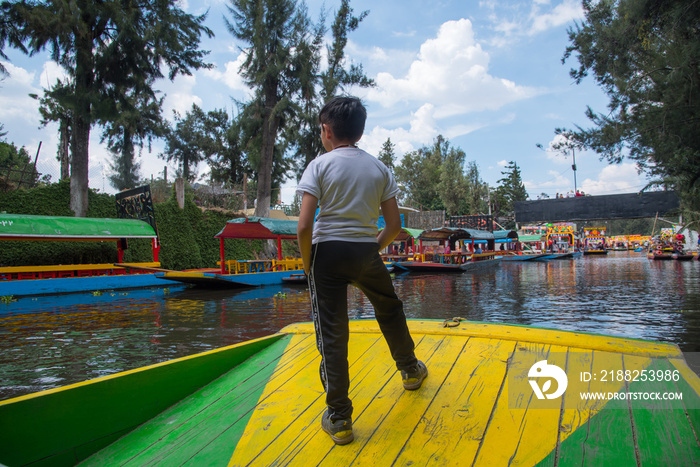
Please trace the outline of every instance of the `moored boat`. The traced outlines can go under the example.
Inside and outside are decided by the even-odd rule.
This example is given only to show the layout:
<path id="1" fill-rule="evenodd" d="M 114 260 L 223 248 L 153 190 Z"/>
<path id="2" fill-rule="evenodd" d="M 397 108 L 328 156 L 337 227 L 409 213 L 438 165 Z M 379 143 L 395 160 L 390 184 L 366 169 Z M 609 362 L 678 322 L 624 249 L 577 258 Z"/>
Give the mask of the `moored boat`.
<path id="1" fill-rule="evenodd" d="M 587 256 L 590 255 L 602 256 L 607 255 L 608 252 L 606 248 L 606 227 L 584 227 L 584 245 L 583 254 Z"/>
<path id="2" fill-rule="evenodd" d="M 694 256 L 693 254 L 675 253 L 671 255 L 674 260 L 681 261 L 689 261 L 693 260 Z"/>
<path id="3" fill-rule="evenodd" d="M 501 257 L 502 261 L 531 261 L 540 259 L 550 255 L 543 253 L 521 253 L 519 254 L 513 254 L 505 255 Z"/>
<path id="4" fill-rule="evenodd" d="M 296 240 L 297 221 L 267 218 L 251 217 L 229 220 L 221 231 L 214 237 L 220 240 L 220 271 L 175 271 L 156 274 L 159 279 L 167 280 L 207 287 L 227 287 L 236 288 L 278 284 L 282 283 L 293 274 L 302 272 L 303 266 L 300 258 L 284 257 L 282 250 L 282 240 Z M 242 260 L 232 259 L 226 260 L 225 249 L 225 239 L 252 239 L 275 240 L 277 245 L 277 259 L 264 259 Z"/>
<path id="5" fill-rule="evenodd" d="M 444 227 L 423 231 L 418 238 L 419 243 L 418 252 L 409 260 L 394 263 L 395 267 L 404 271 L 421 272 L 477 272 L 500 264 L 501 259 L 498 252 L 494 251 L 495 238 L 492 232 L 454 227 Z M 440 246 L 436 249 L 430 248 L 424 248 L 423 242 L 439 242 Z M 458 240 L 462 242 L 463 248 L 458 251 L 452 250 Z M 472 252 L 466 251 L 466 243 L 470 243 Z M 487 251 L 480 251 L 479 245 L 484 245 Z M 447 244 L 447 250 L 442 244 Z"/>
<path id="6" fill-rule="evenodd" d="M 661 251 L 662 250 L 657 250 L 655 251 L 651 251 L 647 253 L 647 258 L 653 260 L 672 260 L 674 256 L 670 253 Z"/>
<path id="7" fill-rule="evenodd" d="M 146 221 L 134 219 L 96 218 L 81 218 L 61 216 L 44 216 L 9 214 L 0 214 L 0 241 L 85 242 L 116 242 L 118 263 L 11 266 L 0 267 L 0 296 L 20 296 L 112 290 L 147 287 L 162 287 L 163 283 L 155 277 L 154 271 L 162 271 L 158 257 L 160 246 L 155 228 Z M 123 261 L 128 239 L 146 239 L 152 242 L 153 262 L 125 263 Z"/>
<path id="8" fill-rule="evenodd" d="M 355 441 L 339 449 L 320 428 L 320 419 L 326 405 L 318 375 L 319 356 L 311 322 L 289 326 L 274 335 L 179 359 L 0 402 L 0 463 L 7 465 L 145 465 L 151 463 L 205 465 L 462 465 L 552 464 L 612 465 L 624 460 L 637 465 L 686 465 L 700 456 L 697 440 L 700 379 L 689 369 L 677 345 L 523 326 L 462 322 L 457 318 L 445 321 L 408 321 L 418 356 L 426 362 L 430 374 L 418 391 L 405 390 L 375 321 L 351 321 L 349 355 Z M 635 394 L 681 394 L 681 399 L 647 400 Z M 581 393 L 597 395 L 585 399 Z"/>

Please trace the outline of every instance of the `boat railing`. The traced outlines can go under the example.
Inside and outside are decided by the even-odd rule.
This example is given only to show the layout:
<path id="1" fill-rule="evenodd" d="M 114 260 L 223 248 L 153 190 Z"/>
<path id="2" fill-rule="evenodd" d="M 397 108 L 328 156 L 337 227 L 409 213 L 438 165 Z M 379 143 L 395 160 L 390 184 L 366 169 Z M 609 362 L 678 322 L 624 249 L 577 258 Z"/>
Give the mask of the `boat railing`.
<path id="1" fill-rule="evenodd" d="M 473 262 L 486 260 L 494 258 L 496 256 L 500 255 L 500 253 L 495 251 L 486 251 L 488 252 L 479 253 L 475 253 L 471 255 L 471 261 Z"/>
<path id="2" fill-rule="evenodd" d="M 301 258 L 287 257 L 288 258 L 275 260 L 267 259 L 241 260 L 234 259 L 225 261 L 225 267 L 228 274 L 246 274 L 260 272 L 283 271 L 295 271 L 303 269 L 303 263 Z M 220 266 L 222 262 L 218 261 L 216 265 Z"/>
<path id="3" fill-rule="evenodd" d="M 124 263 L 126 267 L 116 266 L 112 263 L 88 264 L 53 265 L 31 266 L 16 266 L 0 267 L 0 281 L 19 280 L 27 280 L 61 278 L 101 276 L 108 276 L 136 274 L 148 274 L 154 272 L 147 269 L 150 268 L 160 268 L 161 262 L 149 262 L 147 263 Z"/>

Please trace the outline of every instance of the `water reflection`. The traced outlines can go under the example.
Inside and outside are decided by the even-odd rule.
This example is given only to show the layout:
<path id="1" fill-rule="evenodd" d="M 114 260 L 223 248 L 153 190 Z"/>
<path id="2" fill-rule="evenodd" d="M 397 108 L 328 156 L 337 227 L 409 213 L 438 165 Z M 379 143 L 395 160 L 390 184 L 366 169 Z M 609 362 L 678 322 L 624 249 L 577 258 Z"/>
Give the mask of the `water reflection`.
<path id="1" fill-rule="evenodd" d="M 20 300 L 10 304 L 0 304 L 0 400 L 63 385 L 203 351 L 274 333 L 288 324 L 310 320 L 308 292 L 305 287 L 284 285 L 239 291 L 174 288 L 106 294 L 98 297 L 87 294 Z M 476 321 L 520 324 L 648 339 L 677 343 L 685 351 L 700 351 L 700 262 L 650 261 L 637 253 L 617 252 L 606 257 L 587 257 L 574 260 L 534 263 L 503 263 L 497 270 L 476 274 L 408 274 L 395 276 L 395 284 L 409 318 L 442 320 L 458 316 Z M 371 319 L 374 311 L 367 299 L 352 287 L 349 294 L 349 311 L 351 319 Z"/>

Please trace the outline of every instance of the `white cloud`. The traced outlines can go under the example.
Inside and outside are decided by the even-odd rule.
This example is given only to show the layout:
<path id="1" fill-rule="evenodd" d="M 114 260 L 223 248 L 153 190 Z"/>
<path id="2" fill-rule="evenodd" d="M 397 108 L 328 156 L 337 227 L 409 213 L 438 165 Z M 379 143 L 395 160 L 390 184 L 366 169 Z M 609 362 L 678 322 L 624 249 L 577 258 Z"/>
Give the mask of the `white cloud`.
<path id="1" fill-rule="evenodd" d="M 545 150 L 546 155 L 549 162 L 558 165 L 570 165 L 572 162 L 572 150 L 563 151 L 562 149 L 555 149 L 555 145 L 560 145 L 566 142 L 567 138 L 560 134 L 556 134 Z M 577 155 L 581 158 L 583 151 L 579 150 L 575 150 L 574 157 Z"/>
<path id="2" fill-rule="evenodd" d="M 385 107 L 391 107 L 400 102 L 428 102 L 435 106 L 435 115 L 437 119 L 461 114 L 486 110 L 496 110 L 509 103 L 528 98 L 538 93 L 535 89 L 519 86 L 511 81 L 492 76 L 488 73 L 489 63 L 489 56 L 475 40 L 471 22 L 465 18 L 457 21 L 448 21 L 442 25 L 436 37 L 423 42 L 418 55 L 403 78 L 397 78 L 386 72 L 379 73 L 376 77 L 377 87 L 370 90 L 367 94 L 368 100 L 378 102 Z"/>
<path id="3" fill-rule="evenodd" d="M 637 192 L 644 187 L 646 183 L 642 175 L 638 173 L 636 165 L 632 163 L 624 163 L 616 165 L 611 165 L 607 166 L 600 171 L 596 180 L 586 178 L 578 187 L 587 194 L 596 195 L 611 194 L 632 193 Z"/>
<path id="4" fill-rule="evenodd" d="M 544 31 L 561 26 L 573 20 L 583 18 L 583 12 L 580 1 L 576 0 L 565 0 L 545 14 L 540 14 L 538 7 L 534 7 L 530 18 L 531 22 L 529 32 L 530 36 Z M 537 1 L 536 4 L 548 4 L 548 1 Z"/>
<path id="5" fill-rule="evenodd" d="M 439 133 L 434 117 L 435 107 L 431 104 L 423 104 L 416 112 L 412 113 L 408 130 L 404 128 L 389 129 L 377 126 L 363 136 L 359 143 L 359 147 L 376 156 L 387 138 L 391 138 L 392 142 L 396 145 L 395 152 L 398 162 L 405 153 L 415 150 L 418 147 L 429 144 Z"/>
<path id="6" fill-rule="evenodd" d="M 2 123 L 9 128 L 13 125 L 21 124 L 28 125 L 39 126 L 40 116 L 38 110 L 37 101 L 28 95 L 33 94 L 43 95 L 42 90 L 36 86 L 36 73 L 24 69 L 16 66 L 8 62 L 1 62 L 10 75 L 0 82 L 0 107 L 2 110 Z"/>
<path id="7" fill-rule="evenodd" d="M 66 83 L 69 81 L 69 76 L 64 68 L 53 61 L 48 61 L 44 63 L 40 79 L 40 84 L 44 89 L 48 89 L 54 86 L 59 81 Z"/>
<path id="8" fill-rule="evenodd" d="M 551 194 L 551 198 L 555 196 L 555 191 L 561 190 L 561 187 L 570 187 L 573 180 L 561 173 L 551 170 L 546 173 L 551 178 L 544 182 L 524 181 L 523 183 L 530 196 L 536 196 L 543 192 Z"/>
<path id="9" fill-rule="evenodd" d="M 173 119 L 173 110 L 183 116 L 190 110 L 193 104 L 202 107 L 202 98 L 194 94 L 193 91 L 197 83 L 195 76 L 180 75 L 173 81 L 165 81 L 162 90 L 165 96 L 163 107 L 163 114 L 166 119 Z"/>
<path id="10" fill-rule="evenodd" d="M 223 72 L 217 69 L 205 70 L 203 74 L 217 81 L 223 82 L 230 89 L 243 92 L 247 94 L 251 94 L 251 89 L 248 87 L 240 73 L 241 67 L 245 61 L 245 52 L 240 52 L 236 60 L 225 63 Z"/>

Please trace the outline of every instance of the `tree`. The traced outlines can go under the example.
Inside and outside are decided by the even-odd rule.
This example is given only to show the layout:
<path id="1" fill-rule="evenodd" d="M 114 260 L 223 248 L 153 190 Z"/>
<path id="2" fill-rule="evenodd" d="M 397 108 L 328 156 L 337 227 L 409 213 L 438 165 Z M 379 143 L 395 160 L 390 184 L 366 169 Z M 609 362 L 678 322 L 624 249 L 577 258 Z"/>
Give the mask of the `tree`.
<path id="1" fill-rule="evenodd" d="M 60 180 L 68 180 L 70 177 L 70 154 L 69 150 L 70 142 L 72 115 L 70 110 L 61 106 L 56 100 L 49 97 L 49 93 L 45 92 L 44 96 L 40 97 L 36 94 L 30 94 L 31 97 L 39 101 L 39 111 L 42 116 L 40 123 L 43 128 L 51 122 L 58 122 L 59 126 L 59 141 L 57 159 L 60 164 Z M 64 83 L 58 79 L 51 89 L 51 93 L 68 94 L 70 91 L 71 86 Z"/>
<path id="2" fill-rule="evenodd" d="M 407 153 L 403 158 L 400 166 L 395 167 L 396 178 L 406 191 L 406 204 L 415 204 L 423 210 L 446 210 L 449 215 L 456 215 L 461 214 L 467 205 L 465 195 L 469 189 L 469 183 L 464 173 L 464 167 L 466 156 L 461 149 L 452 147 L 449 141 L 440 134 L 435 140 L 433 146 L 427 147 Z"/>
<path id="3" fill-rule="evenodd" d="M 166 131 L 165 123 L 161 117 L 162 99 L 155 99 L 147 93 L 127 92 L 123 94 L 124 98 L 117 104 L 115 116 L 106 122 L 101 142 L 107 141 L 108 147 L 113 155 L 113 161 L 110 168 L 113 173 L 109 177 L 111 184 L 120 191 L 136 187 L 140 179 L 139 170 L 140 164 L 135 161 L 135 147 L 142 149 L 147 141 L 150 151 L 150 145 L 154 137 L 163 137 Z M 126 100 L 126 104 L 121 103 Z"/>
<path id="4" fill-rule="evenodd" d="M 377 157 L 383 163 L 393 172 L 394 170 L 394 163 L 395 155 L 394 150 L 396 145 L 392 143 L 389 137 L 384 143 Z"/>
<path id="5" fill-rule="evenodd" d="M 310 39 L 302 42 L 298 48 L 297 61 L 299 85 L 299 93 L 295 103 L 296 109 L 293 119 L 294 124 L 288 126 L 289 132 L 286 138 L 295 149 L 296 174 L 299 179 L 304 170 L 313 159 L 324 152 L 319 135 L 318 115 L 323 105 L 331 98 L 352 86 L 369 87 L 374 85 L 374 81 L 365 76 L 362 66 L 353 64 L 346 65 L 345 50 L 348 40 L 348 34 L 358 28 L 361 21 L 369 14 L 366 10 L 358 16 L 354 16 L 348 0 L 342 0 L 341 5 L 336 14 L 331 30 L 333 40 L 326 48 L 327 66 L 323 71 L 321 67 L 322 57 L 321 51 L 325 32 L 325 14 L 322 13 L 318 24 L 312 28 Z"/>
<path id="6" fill-rule="evenodd" d="M 405 203 L 410 206 L 414 206 L 424 211 L 443 210 L 444 207 L 437 188 L 440 182 L 440 168 L 442 164 L 442 159 L 440 153 L 436 148 L 445 140 L 440 135 L 432 148 L 426 147 L 405 154 L 400 165 L 395 168 L 396 181 L 406 189 Z"/>
<path id="7" fill-rule="evenodd" d="M 202 140 L 205 133 L 205 112 L 195 104 L 193 104 L 191 110 L 187 112 L 184 118 L 175 111 L 174 120 L 174 126 L 167 131 L 165 135 L 166 146 L 163 153 L 159 155 L 169 162 L 176 161 L 180 172 L 185 180 L 192 182 L 196 176 L 196 171 L 191 170 L 200 162 L 206 159 L 206 154 L 203 146 Z"/>
<path id="8" fill-rule="evenodd" d="M 215 110 L 207 113 L 204 118 L 203 125 L 204 132 L 201 136 L 203 153 L 209 161 L 212 181 L 223 183 L 241 184 L 251 171 L 250 166 L 241 145 L 241 134 L 239 121 L 232 121 L 225 110 Z"/>
<path id="9" fill-rule="evenodd" d="M 654 184 L 673 186 L 680 194 L 684 207 L 697 217 L 700 210 L 700 82 L 698 75 L 700 60 L 700 37 L 697 33 L 700 20 L 700 10 L 696 2 L 662 2 L 631 0 L 613 0 L 593 1 L 587 0 L 583 2 L 585 21 L 568 30 L 570 42 L 562 61 L 576 54 L 579 66 L 569 72 L 577 84 L 590 74 L 609 97 L 608 111 L 599 113 L 588 107 L 586 114 L 594 125 L 589 129 L 578 128 L 573 134 L 581 142 L 594 150 L 611 163 L 619 163 L 626 157 L 637 162 L 638 167 L 654 178 Z"/>
<path id="10" fill-rule="evenodd" d="M 3 17 L 0 23 L 0 45 L 4 45 L 3 39 L 24 52 L 34 53 L 50 47 L 52 59 L 65 68 L 72 80 L 69 88 L 49 91 L 46 96 L 56 100 L 62 108 L 71 110 L 71 208 L 77 216 L 85 216 L 88 203 L 88 146 L 90 130 L 94 123 L 114 119 L 117 104 L 127 89 L 154 94 L 148 83 L 162 76 L 161 65 L 168 69 L 168 78 L 173 79 L 178 73 L 189 74 L 190 70 L 208 66 L 202 60 L 207 53 L 198 49 L 201 34 L 213 35 L 209 29 L 203 26 L 204 15 L 196 17 L 184 13 L 174 0 L 140 0 L 129 2 L 110 0 L 99 2 L 77 1 L 67 5 L 61 0 L 46 0 L 33 2 L 4 2 L 0 7 Z"/>
<path id="11" fill-rule="evenodd" d="M 514 210 L 514 203 L 517 201 L 525 201 L 529 197 L 522 181 L 520 169 L 515 161 L 510 161 L 505 168 L 506 170 L 500 173 L 505 176 L 498 181 L 499 185 L 496 190 L 496 215 L 502 215 L 508 217 L 512 217 Z"/>
<path id="12" fill-rule="evenodd" d="M 442 164 L 440 168 L 440 180 L 437 189 L 448 216 L 455 216 L 461 214 L 465 203 L 465 195 L 467 188 L 466 179 L 464 173 L 464 167 L 466 156 L 462 149 L 451 147 L 448 142 L 442 149 Z"/>
<path id="13" fill-rule="evenodd" d="M 12 186 L 16 187 L 20 186 L 31 187 L 35 185 L 39 178 L 39 174 L 32 163 L 31 158 L 24 147 L 18 149 L 14 144 L 3 141 L 0 144 L 0 188 L 6 189 Z M 3 185 L 7 182 L 7 187 Z"/>
<path id="14" fill-rule="evenodd" d="M 465 176 L 465 181 L 464 206 L 462 213 L 468 215 L 477 215 L 482 214 L 488 211 L 486 203 L 489 188 L 487 184 L 481 179 L 476 161 L 470 161 L 467 165 L 467 170 Z"/>
<path id="15" fill-rule="evenodd" d="M 259 160 L 257 166 L 257 197 L 256 216 L 266 217 L 270 206 L 273 164 L 278 135 L 285 122 L 285 114 L 291 110 L 291 100 L 298 88 L 297 71 L 294 67 L 296 51 L 305 49 L 297 45 L 303 45 L 308 29 L 308 20 L 305 9 L 297 10 L 294 0 L 231 0 L 227 7 L 233 18 L 232 22 L 226 19 L 227 27 L 234 37 L 246 43 L 248 47 L 242 50 L 245 55 L 245 60 L 241 67 L 241 75 L 249 86 L 254 89 L 255 111 L 261 121 Z"/>
<path id="16" fill-rule="evenodd" d="M 374 86 L 374 81 L 365 76 L 362 65 L 351 64 L 348 70 L 345 61 L 345 49 L 347 45 L 348 33 L 356 30 L 361 22 L 370 13 L 366 10 L 358 16 L 353 16 L 353 10 L 350 6 L 349 0 L 342 0 L 331 29 L 333 38 L 332 44 L 327 47 L 328 67 L 321 77 L 322 90 L 321 95 L 324 102 L 335 96 L 339 90 L 344 90 L 347 86 L 357 85 L 361 87 L 369 87 Z"/>

